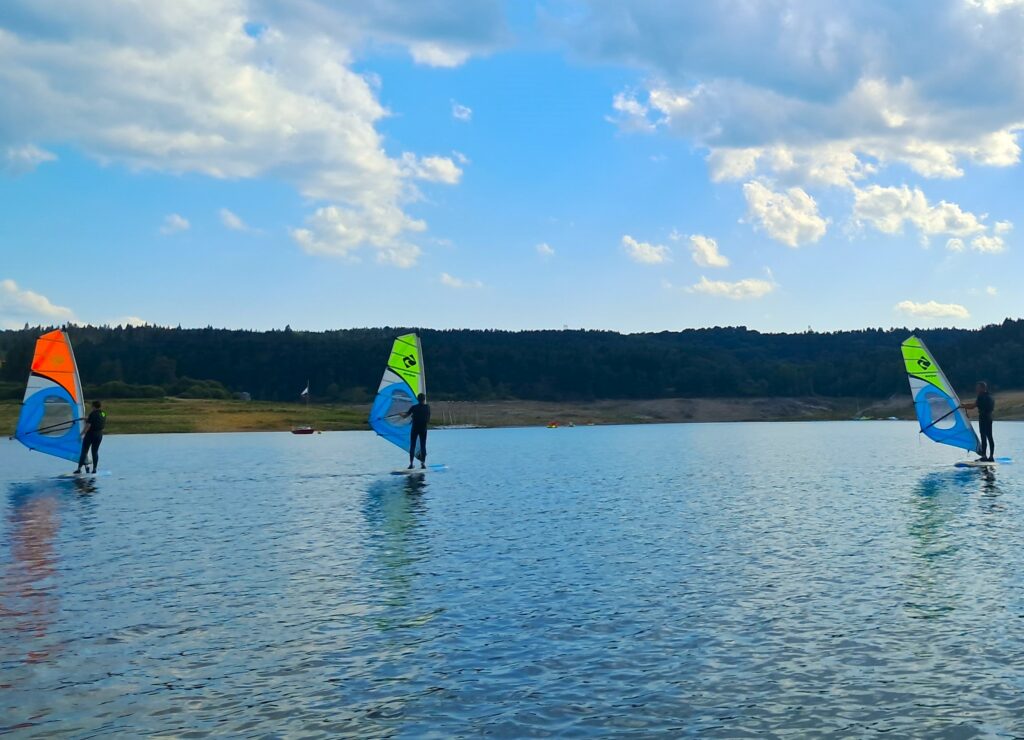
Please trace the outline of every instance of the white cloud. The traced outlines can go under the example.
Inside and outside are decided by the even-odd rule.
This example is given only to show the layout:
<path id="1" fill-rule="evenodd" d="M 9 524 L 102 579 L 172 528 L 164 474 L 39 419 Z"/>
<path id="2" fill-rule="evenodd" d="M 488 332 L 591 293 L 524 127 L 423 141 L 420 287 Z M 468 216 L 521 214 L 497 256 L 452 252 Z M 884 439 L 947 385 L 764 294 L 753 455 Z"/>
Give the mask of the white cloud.
<path id="1" fill-rule="evenodd" d="M 712 238 L 700 235 L 690 235 L 691 255 L 693 260 L 698 266 L 721 268 L 728 267 L 730 263 L 728 258 L 719 253 L 716 240 Z"/>
<path id="2" fill-rule="evenodd" d="M 990 14 L 996 14 L 1008 9 L 1016 7 L 1021 7 L 1024 3 L 1022 0 L 966 0 L 970 4 L 981 9 Z"/>
<path id="3" fill-rule="evenodd" d="M 631 130 L 667 130 L 709 149 L 714 179 L 749 179 L 767 175 L 787 184 L 848 186 L 876 170 L 898 162 L 926 177 L 962 177 L 965 163 L 1005 167 L 1021 160 L 1017 132 L 1024 120 L 1024 14 L 1013 0 L 935 0 L 894 5 L 888 0 L 841 0 L 699 3 L 664 0 L 577 0 L 569 5 L 577 10 L 555 24 L 577 52 L 596 61 L 637 67 L 651 80 L 644 91 L 625 91 L 612 100 L 616 121 Z"/>
<path id="4" fill-rule="evenodd" d="M 134 327 L 145 326 L 150 323 L 141 317 L 130 315 L 120 317 L 108 322 L 110 326 L 132 326 Z"/>
<path id="5" fill-rule="evenodd" d="M 668 247 L 661 245 L 656 245 L 645 242 L 640 242 L 627 234 L 622 237 L 621 243 L 629 258 L 636 262 L 646 264 L 660 264 L 670 261 L 671 257 Z"/>
<path id="6" fill-rule="evenodd" d="M 826 233 L 828 222 L 819 215 L 816 200 L 799 187 L 790 188 L 784 193 L 775 193 L 759 181 L 751 181 L 742 186 L 748 208 L 747 217 L 763 230 L 773 239 L 792 248 L 819 241 Z"/>
<path id="7" fill-rule="evenodd" d="M 191 225 L 189 221 L 177 213 L 173 213 L 166 216 L 160 230 L 163 235 L 169 235 L 190 229 Z"/>
<path id="8" fill-rule="evenodd" d="M 475 289 L 484 287 L 482 282 L 478 280 L 464 280 L 451 275 L 449 273 L 443 272 L 440 277 L 441 285 L 455 289 Z"/>
<path id="9" fill-rule="evenodd" d="M 949 239 L 946 244 L 947 250 L 954 252 L 963 252 L 965 249 L 965 245 L 963 239 L 953 237 Z"/>
<path id="10" fill-rule="evenodd" d="M 902 233 L 905 224 L 909 224 L 918 229 L 924 237 L 945 234 L 955 237 L 967 237 L 985 232 L 986 227 L 979 216 L 963 210 L 958 204 L 942 201 L 935 205 L 930 205 L 921 189 L 906 187 L 885 187 L 874 185 L 861 189 L 855 189 L 853 216 L 857 223 L 870 225 L 882 233 L 891 234 Z M 964 245 L 958 238 L 957 242 L 947 242 L 947 247 L 956 251 Z"/>
<path id="11" fill-rule="evenodd" d="M 702 275 L 700 281 L 688 289 L 692 292 L 697 292 L 733 300 L 743 300 L 760 298 L 774 291 L 776 286 L 772 281 L 763 279 L 749 278 L 734 282 L 710 280 Z"/>
<path id="12" fill-rule="evenodd" d="M 986 294 L 994 297 L 998 295 L 998 289 L 994 286 L 987 286 L 985 289 Z"/>
<path id="13" fill-rule="evenodd" d="M 31 325 L 51 325 L 72 322 L 77 320 L 72 310 L 66 307 L 53 304 L 47 297 L 33 291 L 20 288 L 13 279 L 1 279 L 0 284 L 0 328 L 20 328 L 27 323 Z"/>
<path id="14" fill-rule="evenodd" d="M 616 114 L 607 118 L 624 130 L 629 131 L 650 132 L 655 130 L 656 124 L 648 119 L 649 108 L 638 101 L 635 92 L 618 92 L 613 98 L 612 107 Z"/>
<path id="15" fill-rule="evenodd" d="M 555 250 L 548 243 L 540 243 L 535 246 L 536 253 L 543 259 L 551 259 L 555 254 Z"/>
<path id="16" fill-rule="evenodd" d="M 1013 223 L 1007 220 L 996 222 L 993 226 L 993 230 L 995 234 L 1000 235 L 1008 233 L 1013 230 Z"/>
<path id="17" fill-rule="evenodd" d="M 462 169 L 450 158 L 437 156 L 419 157 L 407 152 L 402 155 L 402 162 L 404 171 L 408 176 L 431 182 L 436 182 L 453 185 L 459 182 L 463 173 Z"/>
<path id="18" fill-rule="evenodd" d="M 343 258 L 358 261 L 358 251 L 365 246 L 374 252 L 378 263 L 405 268 L 412 267 L 421 255 L 421 248 L 405 239 L 405 233 L 425 231 L 427 225 L 423 222 L 412 219 L 397 206 L 388 205 L 370 209 L 346 209 L 335 206 L 329 206 L 319 209 L 307 219 L 306 227 L 292 230 L 292 236 L 302 249 L 311 254 Z"/>
<path id="19" fill-rule="evenodd" d="M 228 229 L 237 231 L 246 232 L 251 230 L 242 218 L 227 208 L 221 208 L 219 214 L 222 224 Z"/>
<path id="20" fill-rule="evenodd" d="M 412 44 L 409 48 L 411 55 L 416 63 L 432 67 L 449 68 L 461 66 L 471 56 L 471 52 L 465 49 L 447 46 L 435 43 L 424 42 Z"/>
<path id="21" fill-rule="evenodd" d="M 472 118 L 473 112 L 471 108 L 452 100 L 452 116 L 457 120 L 465 122 L 469 122 Z"/>
<path id="22" fill-rule="evenodd" d="M 946 304 L 940 303 L 933 300 L 922 303 L 906 300 L 896 304 L 895 309 L 900 312 L 916 318 L 936 319 L 943 318 L 966 319 L 971 315 L 963 305 L 950 303 Z"/>
<path id="23" fill-rule="evenodd" d="M 115 4 L 85 0 L 66 6 L 22 0 L 6 0 L 0 38 L 0 99 L 19 103 L 0 107 L 0 153 L 38 141 L 71 145 L 102 162 L 169 173 L 193 173 L 218 178 L 267 178 L 288 182 L 318 207 L 336 207 L 365 222 L 377 219 L 376 213 L 400 211 L 418 195 L 410 179 L 453 184 L 462 172 L 445 158 L 416 158 L 413 165 L 388 155 L 376 125 L 391 113 L 378 101 L 378 80 L 354 69 L 356 55 L 374 41 L 403 46 L 424 64 L 449 65 L 497 48 L 506 38 L 503 8 L 498 0 L 481 0 L 470 7 L 454 0 L 409 4 L 388 0 L 372 3 L 336 3 L 319 0 L 280 4 L 261 0 L 213 0 L 179 3 L 158 12 L 148 3 Z M 17 162 L 39 161 L 41 151 L 24 149 Z M 409 225 L 423 223 L 405 216 L 391 222 Z M 405 232 L 395 242 L 407 242 L 412 233 Z"/>
<path id="24" fill-rule="evenodd" d="M 9 146 L 2 150 L 0 157 L 0 172 L 10 175 L 19 175 L 26 174 L 36 169 L 40 164 L 50 161 L 54 161 L 57 157 L 53 153 L 43 150 L 33 144 L 18 146 Z"/>
<path id="25" fill-rule="evenodd" d="M 971 248 L 976 251 L 983 253 L 995 254 L 1003 252 L 1006 248 L 1005 243 L 1002 237 L 997 235 L 980 235 L 971 240 Z"/>

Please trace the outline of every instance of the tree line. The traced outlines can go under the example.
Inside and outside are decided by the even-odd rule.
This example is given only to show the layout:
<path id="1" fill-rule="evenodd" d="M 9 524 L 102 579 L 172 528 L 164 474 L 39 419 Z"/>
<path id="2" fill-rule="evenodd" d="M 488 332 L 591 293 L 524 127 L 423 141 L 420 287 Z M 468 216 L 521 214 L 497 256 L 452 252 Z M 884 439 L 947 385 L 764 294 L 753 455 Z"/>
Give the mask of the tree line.
<path id="1" fill-rule="evenodd" d="M 493 399 L 572 400 L 701 397 L 811 396 L 881 398 L 908 391 L 898 345 L 911 331 L 904 329 L 765 334 L 742 327 L 715 328 L 627 335 L 609 331 L 421 330 L 429 391 L 434 400 L 488 400 Z M 373 397 L 394 337 L 411 329 L 392 327 L 314 332 L 290 330 L 256 331 L 203 328 L 73 326 L 68 328 L 88 397 L 178 396 L 224 398 L 245 394 L 260 400 L 297 401 L 308 379 L 314 401 L 364 403 Z M 976 379 L 986 379 L 998 389 L 1024 386 L 1024 320 L 1008 320 L 976 330 L 943 329 L 920 332 L 955 386 L 968 389 Z M 0 388 L 6 397 L 20 397 L 31 361 L 35 340 L 47 327 L 0 331 Z"/>

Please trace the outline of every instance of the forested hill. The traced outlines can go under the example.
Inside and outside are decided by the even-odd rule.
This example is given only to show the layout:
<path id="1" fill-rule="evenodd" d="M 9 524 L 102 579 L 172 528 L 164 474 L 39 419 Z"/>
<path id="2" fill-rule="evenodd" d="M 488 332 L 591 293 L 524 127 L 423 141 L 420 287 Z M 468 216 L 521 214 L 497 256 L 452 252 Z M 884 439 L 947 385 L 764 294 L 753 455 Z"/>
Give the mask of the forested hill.
<path id="1" fill-rule="evenodd" d="M 882 398 L 907 391 L 899 347 L 909 330 L 869 330 L 827 333 L 765 334 L 740 327 L 626 335 L 603 331 L 421 331 L 432 399 L 480 400 L 498 398 L 561 400 L 680 397 L 809 396 Z M 89 397 L 178 395 L 194 397 L 224 397 L 245 392 L 255 399 L 296 401 L 308 378 L 315 401 L 368 401 L 375 391 L 394 336 L 407 330 L 392 328 L 308 332 L 285 330 L 263 332 L 211 329 L 70 327 L 69 331 Z M 1024 320 L 1010 320 L 978 330 L 941 330 L 921 332 L 955 386 L 969 390 L 976 379 L 986 378 L 998 388 L 1024 387 Z M 6 397 L 21 397 L 35 340 L 46 328 L 0 331 L 0 379 Z"/>

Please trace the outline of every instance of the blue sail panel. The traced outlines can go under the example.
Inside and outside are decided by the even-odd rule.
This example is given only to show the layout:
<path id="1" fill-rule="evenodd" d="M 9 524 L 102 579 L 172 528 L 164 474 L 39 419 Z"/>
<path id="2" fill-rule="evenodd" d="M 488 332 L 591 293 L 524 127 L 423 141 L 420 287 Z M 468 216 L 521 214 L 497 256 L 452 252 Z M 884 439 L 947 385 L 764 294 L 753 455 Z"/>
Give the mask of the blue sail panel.
<path id="1" fill-rule="evenodd" d="M 934 441 L 973 452 L 978 451 L 979 441 L 972 426 L 961 409 L 958 401 L 935 386 L 912 378 L 912 389 L 914 393 L 915 410 L 923 433 Z"/>
<path id="2" fill-rule="evenodd" d="M 72 461 L 78 462 L 81 446 L 82 416 L 79 405 L 65 388 L 46 379 L 38 378 L 30 387 L 31 395 L 27 394 L 22 406 L 15 434 L 15 438 L 30 449 Z"/>
<path id="3" fill-rule="evenodd" d="M 401 414 L 406 413 L 416 402 L 412 388 L 403 380 L 388 370 L 372 406 L 369 420 L 371 428 L 378 434 L 405 451 L 410 450 L 411 418 L 403 418 Z"/>

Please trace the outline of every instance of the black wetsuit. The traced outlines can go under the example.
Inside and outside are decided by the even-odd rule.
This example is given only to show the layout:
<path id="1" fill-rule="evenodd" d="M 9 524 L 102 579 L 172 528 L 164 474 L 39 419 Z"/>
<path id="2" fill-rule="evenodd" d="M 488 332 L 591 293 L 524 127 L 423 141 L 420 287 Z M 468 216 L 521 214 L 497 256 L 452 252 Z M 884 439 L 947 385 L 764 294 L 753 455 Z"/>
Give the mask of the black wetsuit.
<path id="1" fill-rule="evenodd" d="M 978 395 L 976 401 L 976 407 L 978 411 L 979 424 L 979 428 L 981 439 L 981 445 L 980 454 L 982 458 L 989 457 L 994 457 L 994 452 L 995 448 L 993 434 L 992 430 L 993 426 L 993 414 L 995 402 L 991 395 L 987 391 Z M 986 448 L 988 451 L 986 455 Z"/>
<path id="2" fill-rule="evenodd" d="M 422 404 L 418 403 L 409 409 L 412 420 L 410 439 L 410 455 L 415 457 L 417 438 L 420 443 L 420 453 L 418 457 L 421 461 L 425 461 L 426 455 L 426 442 L 428 425 L 430 420 L 430 409 L 429 404 Z"/>
<path id="3" fill-rule="evenodd" d="M 88 431 L 83 438 L 80 458 L 78 464 L 80 468 L 87 463 L 87 455 L 91 452 L 94 473 L 98 468 L 98 450 L 102 441 L 106 418 L 106 413 L 99 409 L 94 409 L 87 418 Z"/>

